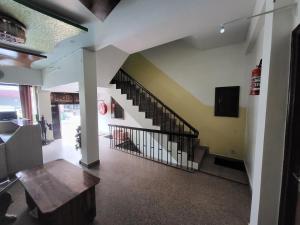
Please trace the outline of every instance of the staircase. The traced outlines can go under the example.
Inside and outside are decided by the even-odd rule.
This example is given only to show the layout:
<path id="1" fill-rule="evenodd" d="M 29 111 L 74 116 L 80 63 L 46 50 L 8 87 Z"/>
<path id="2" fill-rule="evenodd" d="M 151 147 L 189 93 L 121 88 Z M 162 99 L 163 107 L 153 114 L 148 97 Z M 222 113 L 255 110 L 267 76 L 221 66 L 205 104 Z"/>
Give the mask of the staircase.
<path id="1" fill-rule="evenodd" d="M 207 150 L 200 145 L 200 141 L 198 138 L 199 133 L 197 129 L 196 129 L 155 96 L 139 83 L 123 70 L 121 68 L 111 82 L 111 84 L 115 84 L 116 89 L 120 89 L 122 94 L 126 95 L 128 100 L 132 100 L 133 105 L 138 106 L 139 112 L 144 112 L 147 119 L 151 119 L 154 126 L 159 126 L 162 134 L 167 134 L 168 140 L 172 142 L 176 143 L 176 147 L 181 153 L 184 152 L 187 154 L 187 159 L 193 162 L 196 162 L 198 166 L 200 165 L 204 156 Z M 178 151 L 177 153 L 177 159 L 178 157 Z"/>

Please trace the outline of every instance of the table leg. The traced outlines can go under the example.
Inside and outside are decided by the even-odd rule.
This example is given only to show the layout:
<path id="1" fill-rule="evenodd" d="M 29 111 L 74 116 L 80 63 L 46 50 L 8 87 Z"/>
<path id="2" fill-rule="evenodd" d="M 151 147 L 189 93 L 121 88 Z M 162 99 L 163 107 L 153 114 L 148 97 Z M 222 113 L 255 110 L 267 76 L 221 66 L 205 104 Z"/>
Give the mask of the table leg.
<path id="1" fill-rule="evenodd" d="M 30 210 L 34 210 L 32 209 L 36 208 L 36 205 L 27 191 L 25 191 L 25 196 L 27 205 L 29 209 Z"/>

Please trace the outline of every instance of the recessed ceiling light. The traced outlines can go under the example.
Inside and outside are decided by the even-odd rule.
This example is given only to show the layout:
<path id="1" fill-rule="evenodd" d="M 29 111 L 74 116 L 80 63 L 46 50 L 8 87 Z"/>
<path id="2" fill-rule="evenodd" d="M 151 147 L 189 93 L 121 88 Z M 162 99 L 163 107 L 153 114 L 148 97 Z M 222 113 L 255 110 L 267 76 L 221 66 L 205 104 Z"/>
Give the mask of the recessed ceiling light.
<path id="1" fill-rule="evenodd" d="M 225 26 L 222 24 L 220 27 L 220 32 L 222 35 L 225 31 Z"/>

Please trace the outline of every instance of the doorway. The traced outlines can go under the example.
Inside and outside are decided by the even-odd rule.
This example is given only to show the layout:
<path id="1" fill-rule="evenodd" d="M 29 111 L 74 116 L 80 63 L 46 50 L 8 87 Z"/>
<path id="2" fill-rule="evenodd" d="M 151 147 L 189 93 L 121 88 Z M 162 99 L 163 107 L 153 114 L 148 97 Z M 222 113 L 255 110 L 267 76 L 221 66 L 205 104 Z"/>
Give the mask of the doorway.
<path id="1" fill-rule="evenodd" d="M 51 95 L 52 112 L 53 132 L 54 139 L 63 139 L 63 141 L 67 141 L 75 145 L 76 141 L 75 134 L 77 133 L 76 129 L 80 126 L 80 116 L 79 93 L 70 93 L 52 92 Z"/>
<path id="2" fill-rule="evenodd" d="M 61 139 L 61 131 L 60 118 L 59 111 L 59 107 L 56 103 L 56 105 L 52 105 L 51 107 L 52 117 L 52 121 L 53 137 L 55 139 Z"/>
<path id="3" fill-rule="evenodd" d="M 69 140 L 67 141 L 75 142 L 75 137 L 77 128 L 80 126 L 80 108 L 79 104 L 66 104 L 62 105 L 59 105 L 60 124 L 61 126 L 61 135 L 62 139 Z"/>
<path id="4" fill-rule="evenodd" d="M 288 111 L 285 144 L 285 154 L 283 172 L 282 191 L 281 195 L 280 212 L 279 225 L 300 225 L 300 138 L 298 137 L 300 133 L 300 75 L 300 24 L 292 33 L 291 62 L 289 96 Z"/>

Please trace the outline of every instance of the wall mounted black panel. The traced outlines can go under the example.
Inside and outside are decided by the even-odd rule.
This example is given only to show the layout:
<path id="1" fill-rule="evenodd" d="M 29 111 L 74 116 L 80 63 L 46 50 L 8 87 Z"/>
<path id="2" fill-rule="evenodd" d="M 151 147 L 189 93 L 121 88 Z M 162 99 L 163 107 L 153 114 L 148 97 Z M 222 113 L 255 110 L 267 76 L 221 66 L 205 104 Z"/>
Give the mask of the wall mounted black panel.
<path id="1" fill-rule="evenodd" d="M 239 99 L 240 87 L 238 86 L 231 86 L 229 87 L 217 87 L 215 90 L 215 116 L 232 117 L 239 117 Z"/>

